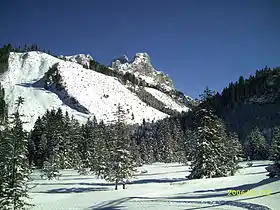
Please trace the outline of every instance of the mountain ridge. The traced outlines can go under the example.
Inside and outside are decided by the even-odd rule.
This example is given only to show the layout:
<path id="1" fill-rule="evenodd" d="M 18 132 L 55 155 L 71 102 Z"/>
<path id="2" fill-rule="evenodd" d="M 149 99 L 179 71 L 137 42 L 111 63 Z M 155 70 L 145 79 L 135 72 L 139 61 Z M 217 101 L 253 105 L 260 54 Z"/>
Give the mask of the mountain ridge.
<path id="1" fill-rule="evenodd" d="M 153 91 L 147 91 L 149 87 L 144 87 L 139 84 L 125 83 L 122 77 L 110 76 L 91 68 L 94 61 L 90 55 L 80 54 L 72 56 L 61 56 L 55 57 L 43 52 L 35 51 L 21 53 L 15 52 L 10 52 L 8 60 L 8 66 L 6 70 L 0 77 L 0 82 L 7 91 L 6 100 L 11 110 L 15 109 L 15 100 L 19 95 L 27 99 L 21 110 L 26 116 L 24 120 L 28 122 L 25 126 L 27 130 L 31 129 L 38 116 L 42 116 L 47 109 L 57 108 L 61 108 L 71 114 L 83 123 L 90 117 L 96 116 L 99 121 L 102 120 L 108 122 L 113 121 L 113 114 L 115 105 L 120 103 L 127 112 L 126 116 L 128 124 L 141 123 L 143 119 L 150 121 L 164 118 L 183 111 L 188 111 L 189 107 L 167 94 L 155 89 Z"/>

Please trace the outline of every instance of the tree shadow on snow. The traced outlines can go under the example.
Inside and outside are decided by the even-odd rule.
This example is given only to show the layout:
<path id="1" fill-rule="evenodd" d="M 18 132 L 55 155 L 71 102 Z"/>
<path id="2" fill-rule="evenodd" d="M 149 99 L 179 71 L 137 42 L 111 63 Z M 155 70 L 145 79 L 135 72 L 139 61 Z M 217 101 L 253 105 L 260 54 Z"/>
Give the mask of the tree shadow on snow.
<path id="1" fill-rule="evenodd" d="M 156 183 L 172 183 L 177 182 L 184 181 L 187 179 L 185 178 L 177 178 L 169 179 L 165 178 L 167 179 L 148 179 L 134 180 L 127 183 L 130 184 L 141 184 Z"/>
<path id="2" fill-rule="evenodd" d="M 266 171 L 262 171 L 264 172 L 259 172 L 245 173 L 241 175 L 254 175 L 258 174 L 269 173 Z"/>
<path id="3" fill-rule="evenodd" d="M 93 180 L 94 178 L 85 177 L 83 178 L 64 178 L 64 177 L 59 180 L 62 180 L 68 181 L 75 180 L 82 180 L 80 181 L 85 180 Z"/>
<path id="4" fill-rule="evenodd" d="M 32 183 L 33 185 L 36 184 L 34 185 L 57 186 L 66 186 L 70 185 L 71 186 L 76 185 L 80 185 L 85 186 L 83 185 L 90 186 L 96 186 L 107 187 L 116 185 L 113 183 L 98 183 L 80 182 L 48 182 L 42 183 L 38 182 L 40 183 Z M 157 183 L 171 183 L 178 182 L 186 180 L 185 178 L 175 178 L 171 179 L 149 179 L 133 180 L 129 182 L 126 183 L 128 184 L 140 184 Z"/>
<path id="5" fill-rule="evenodd" d="M 92 210 L 120 210 L 124 209 L 124 206 L 111 206 L 109 207 L 95 208 L 90 209 Z"/>
<path id="6" fill-rule="evenodd" d="M 98 187 L 96 188 L 92 187 L 82 188 L 78 187 L 75 187 L 71 188 L 61 188 L 53 189 L 43 192 L 40 193 L 54 193 L 52 194 L 59 193 L 81 193 L 97 191 L 107 191 L 110 189 L 103 187 Z"/>
<path id="7" fill-rule="evenodd" d="M 140 176 L 138 177 L 145 176 L 151 176 L 156 175 L 171 174 L 182 173 L 187 172 L 185 173 L 192 171 L 190 170 L 182 170 L 178 171 L 167 172 L 155 173 L 144 173 L 138 174 L 136 175 L 137 177 Z"/>
<path id="8" fill-rule="evenodd" d="M 247 168 L 258 167 L 263 167 L 271 165 L 272 164 L 255 164 L 257 165 L 253 165 L 249 167 L 245 167 Z"/>
<path id="9" fill-rule="evenodd" d="M 113 186 L 116 184 L 112 183 L 96 183 L 80 182 L 54 182 L 50 183 L 47 182 L 43 183 L 31 183 L 33 184 L 44 185 L 48 185 L 52 186 L 55 185 L 59 186 L 62 185 L 60 186 L 67 185 L 65 186 L 70 185 L 80 185 L 95 186 Z"/>
<path id="10" fill-rule="evenodd" d="M 132 197 L 125 197 L 127 198 L 122 198 L 110 201 L 106 201 L 101 203 L 102 204 L 95 205 L 88 208 L 85 210 L 115 210 L 124 209 L 124 206 L 119 206 L 119 205 L 132 199 L 134 198 Z"/>
<path id="11" fill-rule="evenodd" d="M 264 179 L 259 182 L 250 184 L 247 184 L 236 186 L 224 188 L 220 188 L 212 190 L 202 190 L 194 191 L 194 193 L 198 193 L 211 192 L 228 191 L 229 190 L 245 190 L 245 191 L 253 189 L 270 183 L 275 182 L 280 180 L 280 177 L 277 177 L 273 178 L 268 178 Z M 225 194 L 227 194 L 226 192 Z"/>

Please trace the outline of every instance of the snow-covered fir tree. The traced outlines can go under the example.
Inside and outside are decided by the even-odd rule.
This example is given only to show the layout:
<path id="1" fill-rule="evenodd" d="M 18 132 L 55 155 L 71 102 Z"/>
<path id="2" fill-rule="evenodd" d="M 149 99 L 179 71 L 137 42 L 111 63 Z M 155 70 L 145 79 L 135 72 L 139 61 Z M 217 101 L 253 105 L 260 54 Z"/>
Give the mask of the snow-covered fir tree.
<path id="1" fill-rule="evenodd" d="M 95 130 L 95 138 L 93 148 L 94 146 L 94 155 L 91 156 L 90 163 L 90 167 L 93 172 L 99 177 L 103 177 L 101 176 L 104 175 L 106 167 L 106 163 L 109 155 L 108 149 L 109 145 L 109 138 L 110 134 L 108 133 L 103 121 L 101 121 L 98 125 Z"/>
<path id="2" fill-rule="evenodd" d="M 118 183 L 123 183 L 123 189 L 125 189 L 126 182 L 128 178 L 129 178 L 133 175 L 135 163 L 134 163 L 132 154 L 130 152 L 128 135 L 127 135 L 124 122 L 124 112 L 119 103 L 116 110 L 115 115 L 117 119 L 114 125 L 111 126 L 111 137 L 109 141 L 109 149 L 108 147 L 109 156 L 106 163 L 106 167 L 104 171 L 104 178 L 109 181 L 114 181 L 116 191 L 118 188 Z"/>
<path id="3" fill-rule="evenodd" d="M 243 153 L 243 149 L 238 137 L 239 136 L 235 133 L 230 133 L 226 136 L 228 137 L 225 139 L 226 148 L 228 148 L 228 152 L 225 155 L 226 159 L 227 157 L 226 162 L 227 170 L 230 171 L 230 175 L 234 175 L 238 168 L 238 164 L 242 159 L 244 155 Z"/>
<path id="4" fill-rule="evenodd" d="M 199 178 L 208 178 L 226 176 L 230 174 L 232 170 L 236 167 L 237 163 L 238 162 L 230 161 L 232 158 L 227 155 L 229 153 L 235 156 L 235 154 L 232 154 L 233 151 L 229 151 L 227 140 L 228 137 L 226 131 L 225 126 L 221 120 L 216 116 L 212 113 L 214 112 L 209 109 L 200 109 L 196 111 L 196 120 L 195 125 L 196 127 L 194 135 L 196 141 L 194 150 L 191 175 L 190 173 L 189 177 L 190 179 Z"/>
<path id="5" fill-rule="evenodd" d="M 266 168 L 266 170 L 270 173 L 267 175 L 271 177 L 280 176 L 280 126 L 276 126 L 273 130 L 273 135 L 270 152 L 270 160 L 274 161 L 274 163 Z"/>
<path id="6" fill-rule="evenodd" d="M 0 209 L 12 209 L 17 210 L 26 209 L 31 206 L 27 201 L 28 197 L 29 199 L 28 192 L 27 181 L 29 180 L 31 171 L 29 167 L 29 164 L 27 156 L 27 144 L 28 146 L 27 133 L 23 129 L 23 123 L 20 118 L 19 109 L 20 105 L 25 101 L 22 97 L 19 97 L 17 101 L 17 107 L 16 112 L 12 114 L 11 121 L 1 137 L 0 158 L 1 158 L 0 169 L 1 173 L 0 184 Z"/>
<path id="7" fill-rule="evenodd" d="M 93 164 L 92 159 L 94 158 L 95 148 L 95 133 L 96 125 L 97 123 L 95 117 L 93 120 L 89 119 L 87 121 L 84 126 L 83 124 L 81 127 L 81 137 L 79 142 L 78 143 L 78 149 L 80 157 L 81 157 L 82 163 L 80 166 L 80 169 L 79 169 L 82 173 L 85 172 L 85 168 L 89 168 Z"/>
<path id="8" fill-rule="evenodd" d="M 132 137 L 136 144 L 138 148 L 138 151 L 140 156 L 140 160 L 138 160 L 138 163 L 140 163 L 140 165 L 144 163 L 151 163 L 155 161 L 154 154 L 154 150 L 156 142 L 155 143 L 154 136 L 154 131 L 150 123 L 147 123 L 144 118 L 143 121 L 141 125 L 137 128 Z"/>
<path id="9" fill-rule="evenodd" d="M 181 126 L 179 119 L 175 119 L 177 118 L 173 119 L 170 119 L 169 128 L 170 126 L 171 135 L 175 144 L 174 143 L 174 147 L 173 160 L 176 162 L 185 163 L 186 161 L 186 156 L 184 146 L 185 142 L 185 138 Z"/>
<path id="10" fill-rule="evenodd" d="M 68 138 L 70 152 L 69 157 L 70 155 L 71 167 L 72 168 L 77 169 L 81 168 L 82 162 L 81 155 L 79 152 L 79 146 L 78 148 L 79 143 L 81 140 L 81 128 L 79 123 L 72 115 L 70 122 L 69 128 L 69 132 L 66 133 L 66 138 Z M 65 117 L 67 118 L 67 112 Z"/>
<path id="11" fill-rule="evenodd" d="M 276 161 L 280 160 L 280 126 L 276 126 L 273 130 L 273 136 L 271 144 L 270 154 L 270 158 L 269 159 L 273 161 Z"/>
<path id="12" fill-rule="evenodd" d="M 267 159 L 268 154 L 267 149 L 266 140 L 263 134 L 262 134 L 257 126 L 255 126 L 246 138 L 244 145 L 245 153 L 248 158 L 249 156 L 251 160 L 260 160 Z"/>
<path id="13" fill-rule="evenodd" d="M 58 179 L 61 175 L 60 171 L 59 173 L 60 166 L 59 161 L 60 159 L 58 155 L 58 151 L 55 150 L 57 149 L 54 149 L 52 155 L 51 153 L 49 157 L 45 162 L 44 160 L 43 165 L 41 171 L 41 178 L 47 177 L 46 178 L 49 180 L 54 179 Z"/>

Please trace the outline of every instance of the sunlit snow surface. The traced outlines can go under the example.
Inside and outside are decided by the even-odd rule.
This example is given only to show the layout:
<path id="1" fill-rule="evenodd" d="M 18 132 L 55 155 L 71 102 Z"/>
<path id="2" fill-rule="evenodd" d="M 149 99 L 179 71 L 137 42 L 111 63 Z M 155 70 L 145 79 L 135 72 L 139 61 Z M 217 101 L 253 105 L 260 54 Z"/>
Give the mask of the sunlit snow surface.
<path id="1" fill-rule="evenodd" d="M 148 121 L 161 119 L 167 116 L 167 115 L 141 101 L 136 95 L 129 90 L 115 78 L 84 68 L 78 63 L 62 60 L 41 52 L 30 52 L 26 53 L 11 53 L 9 59 L 9 66 L 8 71 L 1 75 L 0 81 L 5 89 L 6 95 L 5 99 L 9 105 L 9 113 L 15 112 L 15 101 L 20 96 L 24 98 L 25 102 L 20 109 L 21 114 L 24 114 L 23 120 L 27 122 L 23 125 L 25 129 L 30 130 L 33 126 L 37 118 L 45 113 L 47 109 L 57 108 L 61 107 L 63 112 L 67 111 L 82 123 L 94 114 L 99 121 L 102 120 L 109 122 L 115 119 L 114 113 L 116 110 L 116 106 L 119 102 L 126 112 L 126 119 L 127 123 L 141 123 L 144 118 Z M 84 114 L 73 109 L 66 105 L 57 94 L 51 91 L 48 91 L 43 88 L 43 84 L 37 84 L 40 80 L 53 64 L 59 63 L 58 67 L 62 78 L 62 82 L 64 85 L 68 95 L 74 98 L 90 112 L 90 114 Z"/>
<path id="2" fill-rule="evenodd" d="M 149 172 L 136 175 L 130 182 L 124 191 L 120 184 L 118 192 L 114 190 L 114 185 L 103 180 L 97 179 L 93 176 L 79 176 L 76 172 L 71 170 L 63 171 L 63 176 L 58 180 L 41 180 L 37 171 L 32 176 L 34 180 L 29 184 L 30 190 L 31 202 L 36 205 L 32 210 L 75 210 L 110 209 L 114 210 L 119 209 L 158 209 L 162 210 L 175 209 L 248 209 L 256 210 L 273 209 L 279 209 L 280 189 L 280 178 L 268 178 L 265 168 L 270 162 L 268 161 L 255 161 L 252 167 L 248 168 L 245 163 L 240 164 L 245 167 L 239 170 L 235 176 L 230 177 L 199 180 L 185 180 L 185 176 L 189 174 L 189 167 L 178 164 L 169 164 L 157 163 L 140 167 L 138 171 L 146 170 Z M 228 191 L 233 189 L 238 190 L 245 190 L 252 189 L 257 191 L 264 190 L 271 190 L 272 194 L 268 196 L 259 195 L 255 196 L 228 196 Z"/>

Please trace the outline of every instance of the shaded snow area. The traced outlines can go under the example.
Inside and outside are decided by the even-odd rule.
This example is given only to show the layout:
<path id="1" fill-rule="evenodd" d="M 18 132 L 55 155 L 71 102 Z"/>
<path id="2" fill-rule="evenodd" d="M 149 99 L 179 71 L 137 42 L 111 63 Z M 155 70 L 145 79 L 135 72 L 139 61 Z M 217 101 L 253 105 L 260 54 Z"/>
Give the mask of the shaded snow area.
<path id="1" fill-rule="evenodd" d="M 6 96 L 5 100 L 9 105 L 9 113 L 15 112 L 15 101 L 21 95 L 26 101 L 20 109 L 20 113 L 25 115 L 22 120 L 26 121 L 23 128 L 30 130 L 38 117 L 43 115 L 47 109 L 57 108 L 61 108 L 63 112 L 67 111 L 82 123 L 94 114 L 98 120 L 110 121 L 113 117 L 113 113 L 116 109 L 115 104 L 120 103 L 127 114 L 127 123 L 133 123 L 142 122 L 143 118 L 147 120 L 157 120 L 166 117 L 167 115 L 147 105 L 138 98 L 135 94 L 131 92 L 116 79 L 93 71 L 88 69 L 84 69 L 81 65 L 74 62 L 64 61 L 47 54 L 39 52 L 30 52 L 26 53 L 11 53 L 9 59 L 9 66 L 8 71 L 1 75 L 0 80 L 1 84 L 5 88 Z M 58 67 L 62 77 L 62 82 L 65 86 L 68 96 L 75 98 L 81 104 L 91 112 L 90 114 L 84 114 L 75 110 L 64 104 L 60 97 L 53 92 L 44 89 L 42 84 L 38 83 L 49 69 L 52 65 L 59 63 Z M 131 116 L 133 112 L 134 117 Z"/>
<path id="2" fill-rule="evenodd" d="M 188 111 L 189 109 L 189 108 L 182 104 L 177 103 L 173 98 L 160 91 L 153 88 L 150 88 L 146 87 L 145 90 L 151 94 L 157 99 L 162 102 L 166 105 L 166 108 L 169 108 L 180 112 L 184 111 Z"/>
<path id="3" fill-rule="evenodd" d="M 69 170 L 62 171 L 63 176 L 58 180 L 41 180 L 39 174 L 35 171 L 32 176 L 34 180 L 29 183 L 30 190 L 31 202 L 36 205 L 32 210 L 90 210 L 97 209 L 102 210 L 109 209 L 113 210 L 122 209 L 136 210 L 141 209 L 158 209 L 162 210 L 179 209 L 234 209 L 239 210 L 243 209 L 258 210 L 279 209 L 280 189 L 280 178 L 268 178 L 265 168 L 270 162 L 268 161 L 254 161 L 252 167 L 248 167 L 245 163 L 239 164 L 245 168 L 239 170 L 235 176 L 229 177 L 207 179 L 187 180 L 184 178 L 191 172 L 189 167 L 174 163 L 170 164 L 157 163 L 140 167 L 137 174 L 129 182 L 127 189 L 123 190 L 119 185 L 120 190 L 114 191 L 114 185 L 103 180 L 90 175 L 86 176 L 79 176 L 75 171 Z M 254 190 L 258 194 L 252 195 L 228 196 L 228 190 Z M 266 195 L 260 194 L 261 190 L 271 190 L 271 195 Z M 145 171 L 146 169 L 147 173 L 140 173 Z"/>

